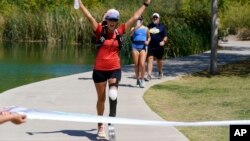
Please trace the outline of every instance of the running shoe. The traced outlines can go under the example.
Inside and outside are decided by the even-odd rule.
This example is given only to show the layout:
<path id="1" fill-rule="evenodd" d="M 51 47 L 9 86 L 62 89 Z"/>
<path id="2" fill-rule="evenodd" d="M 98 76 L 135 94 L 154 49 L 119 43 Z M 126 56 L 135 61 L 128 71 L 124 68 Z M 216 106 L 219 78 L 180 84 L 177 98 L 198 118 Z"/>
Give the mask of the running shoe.
<path id="1" fill-rule="evenodd" d="M 149 81 L 153 78 L 149 75 L 147 75 L 147 78 L 146 76 L 145 81 Z"/>
<path id="2" fill-rule="evenodd" d="M 104 126 L 102 125 L 100 126 L 98 126 L 98 130 L 97 135 L 98 138 L 106 138 L 105 129 L 104 131 Z"/>
<path id="3" fill-rule="evenodd" d="M 145 80 L 141 80 L 140 87 L 141 88 L 145 88 Z"/>
<path id="4" fill-rule="evenodd" d="M 159 72 L 158 79 L 162 79 L 163 77 L 163 72 Z"/>
<path id="5" fill-rule="evenodd" d="M 138 79 L 137 78 L 136 85 L 138 88 L 141 84 L 140 80 Z"/>

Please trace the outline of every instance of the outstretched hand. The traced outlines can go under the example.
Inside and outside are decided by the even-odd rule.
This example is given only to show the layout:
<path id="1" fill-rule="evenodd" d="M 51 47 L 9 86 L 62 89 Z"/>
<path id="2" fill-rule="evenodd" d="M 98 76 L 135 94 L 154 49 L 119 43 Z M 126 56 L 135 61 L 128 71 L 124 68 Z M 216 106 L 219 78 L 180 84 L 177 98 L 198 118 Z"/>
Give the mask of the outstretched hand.
<path id="1" fill-rule="evenodd" d="M 0 111 L 0 116 L 4 117 L 8 120 L 5 121 L 9 121 L 15 124 L 20 124 L 26 122 L 26 115 L 16 114 L 18 113 L 13 113 L 6 111 L 2 111 L 1 113 Z"/>
<path id="2" fill-rule="evenodd" d="M 20 124 L 26 122 L 26 116 L 24 115 L 16 114 L 12 114 L 11 122 L 15 124 Z"/>

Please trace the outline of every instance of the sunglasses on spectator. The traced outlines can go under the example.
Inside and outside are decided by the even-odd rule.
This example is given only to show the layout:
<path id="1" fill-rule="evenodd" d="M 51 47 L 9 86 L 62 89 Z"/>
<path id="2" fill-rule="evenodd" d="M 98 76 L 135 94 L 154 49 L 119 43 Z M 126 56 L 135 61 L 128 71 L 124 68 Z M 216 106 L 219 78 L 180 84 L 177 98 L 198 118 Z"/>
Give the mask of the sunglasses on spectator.
<path id="1" fill-rule="evenodd" d="M 153 19 L 158 19 L 158 17 L 157 16 L 153 16 Z"/>

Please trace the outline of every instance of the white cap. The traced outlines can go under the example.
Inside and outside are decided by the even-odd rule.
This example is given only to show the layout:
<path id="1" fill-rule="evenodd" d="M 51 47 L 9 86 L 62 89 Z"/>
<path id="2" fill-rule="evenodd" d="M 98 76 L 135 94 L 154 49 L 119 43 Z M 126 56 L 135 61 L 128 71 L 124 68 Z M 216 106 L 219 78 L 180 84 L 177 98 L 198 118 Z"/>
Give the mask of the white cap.
<path id="1" fill-rule="evenodd" d="M 152 17 L 157 16 L 159 19 L 160 15 L 158 13 L 154 13 L 152 16 Z"/>
<path id="2" fill-rule="evenodd" d="M 108 19 L 106 20 L 111 19 L 115 19 L 119 20 L 120 16 L 119 11 L 118 11 L 115 9 L 111 9 L 107 11 L 105 15 L 105 19 Z"/>

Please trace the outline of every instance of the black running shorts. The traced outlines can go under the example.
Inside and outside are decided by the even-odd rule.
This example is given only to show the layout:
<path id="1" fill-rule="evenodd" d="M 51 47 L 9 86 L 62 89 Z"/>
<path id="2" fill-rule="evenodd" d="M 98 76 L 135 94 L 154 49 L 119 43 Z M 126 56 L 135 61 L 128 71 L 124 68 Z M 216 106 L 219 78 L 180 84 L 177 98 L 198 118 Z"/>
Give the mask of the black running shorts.
<path id="1" fill-rule="evenodd" d="M 104 71 L 100 70 L 93 70 L 93 72 L 92 77 L 95 83 L 105 82 L 109 79 L 112 78 L 116 78 L 118 83 L 121 79 L 121 69 L 117 69 L 119 70 Z"/>
<path id="2" fill-rule="evenodd" d="M 153 56 L 158 59 L 161 60 L 162 60 L 164 52 L 164 47 L 159 47 L 161 46 L 154 48 L 149 47 L 148 50 L 148 54 L 147 55 L 148 57 Z"/>

